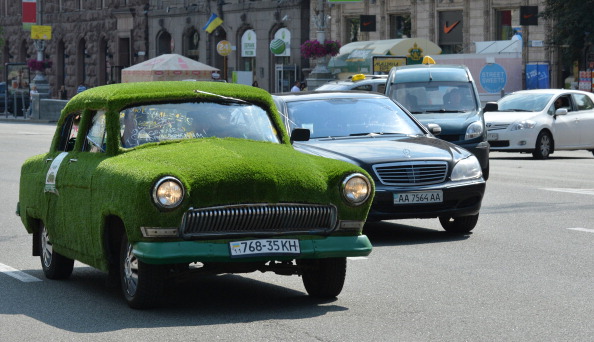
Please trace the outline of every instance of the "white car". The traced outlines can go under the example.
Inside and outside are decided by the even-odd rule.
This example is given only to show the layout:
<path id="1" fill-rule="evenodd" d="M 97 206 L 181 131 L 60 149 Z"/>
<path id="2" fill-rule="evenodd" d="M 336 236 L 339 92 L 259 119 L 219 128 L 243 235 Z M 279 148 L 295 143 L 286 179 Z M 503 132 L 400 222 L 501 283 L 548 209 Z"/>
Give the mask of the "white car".
<path id="1" fill-rule="evenodd" d="M 556 150 L 588 150 L 594 153 L 594 98 L 594 94 L 584 91 L 561 89 L 518 90 L 505 96 L 498 101 L 496 106 L 492 103 L 487 104 L 484 115 L 488 134 L 488 141 L 492 151 L 511 152 L 531 152 L 536 159 L 545 159 Z"/>

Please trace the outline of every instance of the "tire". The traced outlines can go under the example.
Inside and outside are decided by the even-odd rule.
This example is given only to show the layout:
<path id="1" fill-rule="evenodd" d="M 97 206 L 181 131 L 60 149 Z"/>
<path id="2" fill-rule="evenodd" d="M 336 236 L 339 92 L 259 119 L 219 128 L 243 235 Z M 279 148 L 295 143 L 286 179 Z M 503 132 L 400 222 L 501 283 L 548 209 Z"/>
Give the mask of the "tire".
<path id="1" fill-rule="evenodd" d="M 42 222 L 38 236 L 39 239 L 38 244 L 42 268 L 46 278 L 56 280 L 69 278 L 73 270 L 74 260 L 66 257 L 54 251 L 48 233 L 47 229 Z"/>
<path id="2" fill-rule="evenodd" d="M 534 158 L 539 159 L 548 159 L 553 150 L 553 141 L 552 136 L 547 132 L 543 131 L 539 133 L 536 142 L 535 149 L 532 154 Z"/>
<path id="3" fill-rule="evenodd" d="M 477 215 L 464 216 L 452 218 L 453 217 L 439 217 L 439 220 L 442 226 L 446 231 L 450 233 L 461 234 L 466 234 L 473 230 L 478 222 L 479 214 L 475 214 Z"/>
<path id="4" fill-rule="evenodd" d="M 162 265 L 153 265 L 142 262 L 132 253 L 133 249 L 125 234 L 122 240 L 120 254 L 120 280 L 122 292 L 129 306 L 135 309 L 145 309 L 154 307 L 158 305 L 164 290 L 165 274 L 166 267 Z"/>
<path id="5" fill-rule="evenodd" d="M 298 265 L 305 267 L 302 275 L 303 279 L 303 283 L 308 294 L 313 297 L 320 298 L 336 298 L 341 292 L 345 281 L 346 271 L 346 257 L 340 258 L 312 259 L 302 260 L 298 260 Z"/>

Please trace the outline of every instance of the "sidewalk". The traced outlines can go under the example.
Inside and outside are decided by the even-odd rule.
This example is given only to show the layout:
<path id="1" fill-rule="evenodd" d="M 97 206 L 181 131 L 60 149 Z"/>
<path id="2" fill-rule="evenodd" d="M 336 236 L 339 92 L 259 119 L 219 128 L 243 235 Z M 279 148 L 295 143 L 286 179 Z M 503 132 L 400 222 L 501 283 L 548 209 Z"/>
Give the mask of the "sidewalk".
<path id="1" fill-rule="evenodd" d="M 16 116 L 10 113 L 0 113 L 0 122 L 9 122 L 30 123 L 56 123 L 56 121 L 47 120 L 43 119 L 34 119 L 29 117 L 25 118 L 24 116 Z"/>

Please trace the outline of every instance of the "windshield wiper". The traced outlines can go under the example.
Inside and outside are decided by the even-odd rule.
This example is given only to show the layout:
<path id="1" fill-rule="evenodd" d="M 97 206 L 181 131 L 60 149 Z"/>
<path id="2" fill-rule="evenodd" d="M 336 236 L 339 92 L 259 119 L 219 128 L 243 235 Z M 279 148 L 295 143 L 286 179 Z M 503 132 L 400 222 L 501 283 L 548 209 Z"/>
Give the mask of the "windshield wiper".
<path id="1" fill-rule="evenodd" d="M 438 110 L 428 110 L 425 112 L 430 113 L 463 113 L 467 111 L 462 110 L 452 110 L 440 109 Z"/>

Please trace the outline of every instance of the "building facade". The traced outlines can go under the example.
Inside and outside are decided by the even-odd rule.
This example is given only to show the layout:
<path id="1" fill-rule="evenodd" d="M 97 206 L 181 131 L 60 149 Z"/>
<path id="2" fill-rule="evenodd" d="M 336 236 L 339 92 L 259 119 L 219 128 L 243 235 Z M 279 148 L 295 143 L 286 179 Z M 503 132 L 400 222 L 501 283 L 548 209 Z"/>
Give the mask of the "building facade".
<path id="1" fill-rule="evenodd" d="M 37 0 L 37 24 L 51 26 L 51 39 L 44 42 L 44 58 L 53 63 L 45 72 L 51 89 L 50 96 L 57 96 L 58 90 L 63 84 L 71 97 L 81 82 L 91 87 L 119 81 L 121 69 L 166 53 L 176 53 L 218 68 L 229 82 L 238 74 L 244 84 L 247 79 L 258 82 L 259 86 L 271 92 L 287 91 L 295 80 L 303 80 L 308 77 L 314 62 L 300 56 L 300 44 L 309 39 L 317 39 L 321 30 L 327 39 L 340 41 L 343 45 L 353 41 L 391 39 L 409 37 L 425 38 L 439 45 L 446 54 L 477 53 L 477 42 L 511 40 L 515 29 L 522 30 L 522 63 L 547 63 L 550 67 L 552 87 L 561 87 L 569 71 L 559 63 L 557 49 L 546 45 L 546 36 L 553 26 L 540 17 L 536 25 L 521 25 L 520 14 L 522 7 L 530 6 L 543 10 L 544 0 L 364 0 L 360 1 L 302 0 Z M 1 52 L 3 63 L 25 63 L 36 56 L 37 51 L 30 32 L 22 28 L 22 0 L 0 0 L 0 24 L 3 29 L 3 44 Z M 210 33 L 203 29 L 213 13 L 222 19 L 222 24 Z M 230 49 L 223 55 L 216 49 L 220 42 L 227 42 Z M 8 75 L 2 70 L 3 80 Z"/>

